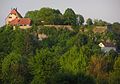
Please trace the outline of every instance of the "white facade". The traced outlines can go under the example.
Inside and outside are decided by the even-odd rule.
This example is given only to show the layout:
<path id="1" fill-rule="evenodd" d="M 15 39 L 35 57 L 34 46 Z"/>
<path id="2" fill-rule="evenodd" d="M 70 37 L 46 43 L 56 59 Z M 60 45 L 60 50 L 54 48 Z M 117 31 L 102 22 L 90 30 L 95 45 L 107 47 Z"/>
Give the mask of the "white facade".
<path id="1" fill-rule="evenodd" d="M 110 52 L 108 51 L 112 50 L 116 51 L 116 47 L 114 46 L 106 46 L 101 42 L 100 44 L 99 42 L 99 47 L 101 47 L 101 51 L 107 53 L 105 52 Z"/>
<path id="2" fill-rule="evenodd" d="M 100 48 L 105 47 L 103 43 L 101 43 L 103 42 L 99 43 L 99 46 L 102 47 Z"/>

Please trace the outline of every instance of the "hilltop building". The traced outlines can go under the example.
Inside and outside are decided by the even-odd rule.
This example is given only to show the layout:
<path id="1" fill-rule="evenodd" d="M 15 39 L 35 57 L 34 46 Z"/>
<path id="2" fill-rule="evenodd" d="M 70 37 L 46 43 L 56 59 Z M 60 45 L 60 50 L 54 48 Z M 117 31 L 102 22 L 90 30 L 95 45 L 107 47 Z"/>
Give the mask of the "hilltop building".
<path id="1" fill-rule="evenodd" d="M 114 43 L 108 42 L 101 42 L 100 41 L 99 46 L 101 49 L 101 51 L 106 52 L 104 53 L 111 51 L 109 50 L 113 50 L 116 51 L 116 47 Z"/>
<path id="2" fill-rule="evenodd" d="M 22 30 L 23 29 L 31 28 L 30 24 L 31 26 L 31 22 L 30 18 L 23 18 L 19 12 L 18 13 L 17 8 L 13 8 L 15 9 L 12 9 L 8 15 L 5 20 L 6 24 L 6 25 L 10 25 L 14 27 L 15 29 L 15 26 L 19 26 Z"/>

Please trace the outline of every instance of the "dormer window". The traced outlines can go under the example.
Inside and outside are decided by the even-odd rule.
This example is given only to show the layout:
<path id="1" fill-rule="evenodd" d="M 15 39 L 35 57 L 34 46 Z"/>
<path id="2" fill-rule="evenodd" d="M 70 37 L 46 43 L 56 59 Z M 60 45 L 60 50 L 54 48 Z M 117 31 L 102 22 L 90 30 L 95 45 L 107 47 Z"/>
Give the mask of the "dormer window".
<path id="1" fill-rule="evenodd" d="M 10 17 L 8 18 L 13 18 L 11 17 Z"/>

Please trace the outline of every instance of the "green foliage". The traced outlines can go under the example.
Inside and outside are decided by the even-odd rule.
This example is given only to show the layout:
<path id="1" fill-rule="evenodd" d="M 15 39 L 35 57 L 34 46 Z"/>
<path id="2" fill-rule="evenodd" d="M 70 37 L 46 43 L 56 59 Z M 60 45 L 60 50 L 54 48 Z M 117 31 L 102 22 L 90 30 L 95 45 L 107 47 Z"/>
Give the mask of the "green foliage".
<path id="1" fill-rule="evenodd" d="M 75 44 L 80 47 L 87 44 L 88 42 L 88 36 L 87 35 L 78 33 L 77 36 L 76 43 Z"/>
<path id="2" fill-rule="evenodd" d="M 58 76 L 56 78 L 55 84 L 96 84 L 94 79 L 92 79 L 94 78 L 90 76 L 83 73 L 79 73 L 75 75 L 72 74 L 67 72 L 68 73 L 61 73 L 57 74 Z"/>
<path id="3" fill-rule="evenodd" d="M 8 54 L 11 50 L 11 45 L 13 44 L 11 44 L 13 41 L 14 37 L 14 33 L 11 27 L 9 27 L 5 26 L 5 27 L 0 29 L 0 56 L 2 56 Z"/>
<path id="4" fill-rule="evenodd" d="M 77 19 L 77 24 L 79 25 L 83 25 L 84 21 L 84 17 L 81 15 L 76 15 Z"/>
<path id="5" fill-rule="evenodd" d="M 13 44 L 12 42 L 12 47 L 14 51 L 15 52 L 16 52 L 22 55 L 29 55 L 34 53 L 34 49 L 33 45 L 34 47 L 33 43 L 34 45 L 32 36 L 29 31 L 17 29 L 13 32 L 15 32 L 14 39 L 15 37 Z"/>
<path id="6" fill-rule="evenodd" d="M 93 25 L 92 19 L 90 18 L 88 18 L 86 22 L 88 26 Z"/>
<path id="7" fill-rule="evenodd" d="M 74 11 L 70 8 L 67 8 L 65 11 L 64 16 L 63 14 L 64 20 L 64 24 L 71 25 L 76 25 L 76 15 Z"/>
<path id="8" fill-rule="evenodd" d="M 21 69 L 19 68 L 22 68 L 21 63 L 21 55 L 16 53 L 11 53 L 6 57 L 5 58 L 3 61 L 2 66 L 2 75 L 3 83 L 6 84 L 8 83 L 13 84 L 24 84 L 24 78 L 22 76 Z"/>
<path id="9" fill-rule="evenodd" d="M 112 84 L 119 84 L 120 82 L 120 58 L 119 56 L 115 62 L 114 66 L 114 70 L 110 75 L 109 83 Z"/>
<path id="10" fill-rule="evenodd" d="M 51 29 L 47 27 L 41 27 L 39 31 L 40 32 L 42 32 L 49 36 L 49 38 L 44 40 L 41 42 L 40 41 L 40 46 L 44 48 L 48 47 L 51 48 L 54 46 L 59 46 L 63 48 L 61 49 L 68 48 L 72 45 L 71 44 L 75 44 L 74 43 L 74 41 L 72 41 L 70 45 L 70 42 L 70 41 L 67 40 L 73 40 L 71 39 L 75 40 L 74 39 L 73 37 L 77 34 L 74 32 L 70 31 L 66 29 L 60 29 L 58 30 L 54 28 Z"/>
<path id="11" fill-rule="evenodd" d="M 103 55 L 103 57 L 99 55 L 99 56 L 94 55 L 94 56 L 91 57 L 90 62 L 88 67 L 88 71 L 90 75 L 94 76 L 96 79 L 97 84 L 108 84 L 109 80 L 109 74 L 112 70 L 113 64 L 112 66 L 112 62 L 109 58 L 108 60 L 108 57 L 104 57 Z"/>
<path id="12" fill-rule="evenodd" d="M 120 23 L 116 22 L 112 24 L 112 28 L 115 33 L 119 34 L 120 32 Z"/>
<path id="13" fill-rule="evenodd" d="M 107 24 L 107 22 L 103 21 L 100 19 L 101 20 L 95 19 L 94 21 L 94 25 L 101 26 L 106 26 Z"/>
<path id="14" fill-rule="evenodd" d="M 29 59 L 29 66 L 31 70 L 31 74 L 34 76 L 32 82 L 30 83 L 35 84 L 49 84 L 47 83 L 52 84 L 54 76 L 59 70 L 59 65 L 57 61 L 57 58 L 55 58 L 55 54 L 54 54 L 47 49 L 41 49 L 40 52 L 38 52 L 36 56 L 30 58 L 32 59 Z"/>
<path id="15" fill-rule="evenodd" d="M 83 53 L 81 49 L 80 50 L 75 46 L 74 46 L 60 58 L 60 61 L 62 69 L 66 72 L 70 72 L 76 74 L 80 72 L 85 72 L 86 68 L 86 58 Z"/>
<path id="16" fill-rule="evenodd" d="M 45 8 L 41 8 L 40 10 L 30 11 L 28 11 L 25 16 L 26 17 L 28 17 L 32 19 L 32 24 L 39 26 L 40 25 L 71 25 L 75 26 L 78 25 L 82 25 L 84 22 L 84 17 L 81 15 L 76 15 L 74 11 L 75 10 L 70 9 L 72 8 L 67 8 L 62 16 L 62 13 L 57 9 L 47 8 L 43 7 Z"/>
<path id="17" fill-rule="evenodd" d="M 120 24 L 118 23 L 108 24 L 107 22 L 100 20 L 96 20 L 94 21 L 94 25 L 92 25 L 92 19 L 89 18 L 87 21 L 87 25 L 84 25 L 84 18 L 83 16 L 78 14 L 77 16 L 74 11 L 75 10 L 69 9 L 71 8 L 66 9 L 64 14 L 61 14 L 59 10 L 54 9 L 50 8 L 41 8 L 40 10 L 30 11 L 24 16 L 32 19 L 32 28 L 30 29 L 23 30 L 18 27 L 17 26 L 15 31 L 11 26 L 7 25 L 0 28 L 0 77 L 0 83 L 5 84 L 119 84 L 120 82 L 120 76 L 119 78 L 120 72 L 120 60 L 118 52 L 119 52 L 120 48 L 120 35 L 119 30 Z M 102 41 L 109 41 L 115 43 L 116 43 L 117 48 L 117 52 L 112 50 L 110 52 L 106 53 L 102 53 L 100 47 L 97 45 Z M 93 28 L 96 26 L 109 26 L 111 25 L 112 27 L 110 32 L 108 31 L 103 34 L 95 33 L 93 33 Z M 38 34 L 44 34 L 49 38 L 43 38 L 45 39 L 39 40 Z M 47 27 L 43 25 L 62 25 L 60 28 L 51 27 Z M 74 30 L 70 30 L 66 28 L 61 27 L 65 25 L 71 25 L 73 29 Z M 83 30 L 84 32 L 80 31 Z M 82 28 L 84 29 L 79 29 Z"/>
<path id="18" fill-rule="evenodd" d="M 3 26 L 5 27 L 0 28 L 0 72 L 2 72 L 2 61 L 6 56 L 7 55 L 12 51 L 12 47 L 11 49 L 12 45 L 12 44 L 14 37 L 14 33 L 11 27 L 7 26 Z M 2 73 L 0 73 L 0 79 L 2 79 Z"/>
<path id="19" fill-rule="evenodd" d="M 27 12 L 25 16 L 26 17 L 28 17 L 32 19 L 33 23 L 33 24 L 37 25 L 48 24 L 62 24 L 62 15 L 59 10 L 57 10 L 50 8 L 41 8 L 40 10 L 32 11 Z"/>
<path id="20" fill-rule="evenodd" d="M 119 84 L 120 82 L 120 71 L 115 71 L 110 74 L 109 84 Z"/>
<path id="21" fill-rule="evenodd" d="M 116 71 L 120 71 L 120 58 L 119 56 L 115 62 L 114 67 L 114 68 Z"/>

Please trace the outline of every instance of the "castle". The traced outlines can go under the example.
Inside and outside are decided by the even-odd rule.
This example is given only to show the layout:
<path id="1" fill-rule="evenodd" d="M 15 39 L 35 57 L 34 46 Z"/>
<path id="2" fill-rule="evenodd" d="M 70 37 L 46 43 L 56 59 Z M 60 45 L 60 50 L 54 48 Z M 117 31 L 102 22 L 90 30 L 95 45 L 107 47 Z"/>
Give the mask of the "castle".
<path id="1" fill-rule="evenodd" d="M 15 9 L 11 9 L 10 13 L 8 15 L 5 20 L 6 24 L 6 25 L 10 25 L 13 26 L 14 29 L 17 25 L 18 26 L 22 29 L 32 28 L 31 27 L 31 19 L 29 18 L 23 18 L 19 12 L 18 13 L 17 8 L 13 8 Z"/>

